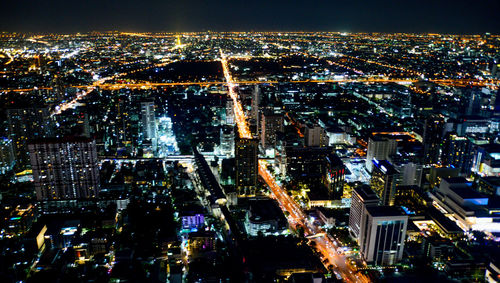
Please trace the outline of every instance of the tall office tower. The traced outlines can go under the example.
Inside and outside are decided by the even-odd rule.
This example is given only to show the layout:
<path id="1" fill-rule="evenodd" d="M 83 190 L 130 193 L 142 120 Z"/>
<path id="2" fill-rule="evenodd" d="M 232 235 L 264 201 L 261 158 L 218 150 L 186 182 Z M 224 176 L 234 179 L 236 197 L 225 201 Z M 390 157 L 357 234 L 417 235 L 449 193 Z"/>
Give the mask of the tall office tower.
<path id="1" fill-rule="evenodd" d="M 255 85 L 252 95 L 251 110 L 251 117 L 255 122 L 257 126 L 259 122 L 259 113 L 260 95 L 261 95 L 260 88 L 258 85 Z"/>
<path id="2" fill-rule="evenodd" d="M 232 99 L 228 99 L 226 102 L 226 119 L 225 123 L 228 125 L 234 125 L 235 121 L 234 108 L 233 109 L 234 103 Z"/>
<path id="3" fill-rule="evenodd" d="M 130 98 L 121 96 L 118 100 L 116 104 L 116 119 L 115 117 L 116 122 L 112 125 L 111 137 L 116 145 L 121 146 L 121 145 L 132 141 L 131 137 L 130 117 L 128 112 L 130 103 Z"/>
<path id="4" fill-rule="evenodd" d="M 7 116 L 9 127 L 9 137 L 13 142 L 16 165 L 23 169 L 27 168 L 30 162 L 27 144 L 31 140 L 35 139 L 51 137 L 53 132 L 50 116 L 50 112 L 48 107 L 31 107 L 29 108 L 23 108 L 7 109 Z"/>
<path id="5" fill-rule="evenodd" d="M 467 104 L 464 111 L 466 115 L 470 116 L 475 115 L 479 115 L 481 110 L 481 93 L 479 90 L 471 89 L 467 89 L 465 92 Z"/>
<path id="6" fill-rule="evenodd" d="M 12 170 L 14 165 L 15 161 L 12 143 L 12 140 L 5 138 L 0 138 L 0 174 L 4 174 L 8 171 Z"/>
<path id="7" fill-rule="evenodd" d="M 361 186 L 353 189 L 352 195 L 350 212 L 349 217 L 349 228 L 351 232 L 355 239 L 359 241 L 360 230 L 365 208 L 369 206 L 377 206 L 380 200 L 376 194 L 369 186 Z"/>
<path id="8" fill-rule="evenodd" d="M 55 91 L 55 95 L 57 100 L 60 101 L 66 96 L 64 83 L 61 75 L 55 74 L 52 82 L 52 86 L 54 91 Z"/>
<path id="9" fill-rule="evenodd" d="M 395 154 L 397 149 L 397 141 L 394 139 L 390 139 L 377 136 L 371 136 L 368 141 L 367 156 L 365 165 L 367 170 L 371 173 L 373 169 L 373 159 L 382 160 L 388 160 L 389 156 Z"/>
<path id="10" fill-rule="evenodd" d="M 327 145 L 328 143 L 328 137 L 325 130 L 319 125 L 317 124 L 311 125 L 313 124 L 308 124 L 305 128 L 305 145 L 311 147 L 323 147 Z"/>
<path id="11" fill-rule="evenodd" d="M 397 188 L 399 184 L 400 180 L 400 172 L 394 168 L 394 167 L 389 161 L 385 160 L 377 160 L 375 159 L 372 161 L 374 165 L 372 175 L 370 182 L 371 187 L 376 193 L 380 199 L 382 205 L 394 205 Z"/>
<path id="12" fill-rule="evenodd" d="M 235 146 L 236 179 L 236 185 L 238 192 L 239 196 L 250 196 L 255 194 L 255 190 L 257 185 L 258 171 L 258 147 L 259 143 L 258 139 L 249 139 L 239 138 L 238 132 L 236 133 Z"/>
<path id="13" fill-rule="evenodd" d="M 69 137 L 62 139 L 40 139 L 28 145 L 30 155 L 37 198 L 39 200 L 78 199 L 94 198 L 98 196 L 100 186 L 98 162 L 95 141 L 82 137 Z"/>
<path id="14" fill-rule="evenodd" d="M 449 133 L 446 137 L 444 143 L 442 155 L 442 164 L 446 166 L 451 167 L 459 168 L 461 174 L 470 175 L 472 167 L 472 143 L 465 137 L 458 136 L 456 133 Z"/>
<path id="15" fill-rule="evenodd" d="M 329 198 L 331 199 L 338 200 L 342 199 L 344 186 L 345 182 L 345 167 L 343 162 L 335 153 L 330 153 L 325 157 L 326 173 L 325 180 L 325 184 L 328 189 Z"/>
<path id="16" fill-rule="evenodd" d="M 401 177 L 399 185 L 404 186 L 416 186 L 420 187 L 422 183 L 423 171 L 423 164 L 419 163 L 420 159 L 421 151 L 419 147 L 413 148 L 414 151 L 410 155 L 404 150 L 399 151 L 397 155 L 391 155 L 390 160 L 391 164 L 401 173 Z"/>
<path id="17" fill-rule="evenodd" d="M 228 157 L 230 157 L 234 156 L 234 152 L 235 146 L 234 147 L 235 140 L 234 133 L 235 135 L 234 126 L 225 125 L 221 127 L 220 132 L 220 154 L 225 155 Z"/>
<path id="18" fill-rule="evenodd" d="M 426 119 L 425 124 L 423 139 L 424 147 L 424 164 L 436 164 L 440 163 L 441 147 L 445 123 L 444 118 L 437 116 L 431 116 Z"/>
<path id="19" fill-rule="evenodd" d="M 270 147 L 274 147 L 276 142 L 276 132 L 283 132 L 283 123 L 284 119 L 283 118 L 283 114 L 268 110 L 262 113 L 261 118 L 261 145 L 263 149 L 269 148 Z"/>
<path id="20" fill-rule="evenodd" d="M 149 101 L 145 102 L 141 102 L 141 108 L 142 126 L 143 138 L 146 139 L 153 141 L 157 138 L 157 134 L 155 114 L 155 105 L 153 101 Z"/>
<path id="21" fill-rule="evenodd" d="M 398 166 L 401 173 L 401 184 L 399 185 L 406 186 L 416 186 L 420 187 L 422 182 L 423 166 L 420 164 L 415 163 L 411 162 L 407 162 L 409 163 L 402 164 Z"/>
<path id="22" fill-rule="evenodd" d="M 312 185 L 321 183 L 326 173 L 326 157 L 331 153 L 331 149 L 326 147 L 312 147 L 292 146 L 288 146 L 285 148 L 286 168 L 286 175 L 292 179 L 304 183 Z"/>
<path id="23" fill-rule="evenodd" d="M 175 136 L 172 127 L 173 127 L 171 118 L 166 116 L 158 118 L 157 137 L 158 135 L 157 144 L 158 144 L 157 151 L 159 157 L 163 157 L 177 153 L 179 150 Z"/>
<path id="24" fill-rule="evenodd" d="M 402 259 L 405 242 L 406 233 L 408 221 L 408 217 L 400 207 L 390 206 L 367 206 L 364 211 L 365 215 L 361 224 L 360 235 L 360 253 L 363 259 L 369 264 L 377 266 L 384 266 L 393 265 L 397 263 Z"/>

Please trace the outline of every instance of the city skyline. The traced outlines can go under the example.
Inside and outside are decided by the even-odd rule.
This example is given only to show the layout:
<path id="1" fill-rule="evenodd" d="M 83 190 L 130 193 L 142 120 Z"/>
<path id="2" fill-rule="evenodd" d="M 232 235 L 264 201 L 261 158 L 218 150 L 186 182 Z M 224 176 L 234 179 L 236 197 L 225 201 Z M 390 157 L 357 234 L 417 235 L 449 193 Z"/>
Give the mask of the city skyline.
<path id="1" fill-rule="evenodd" d="M 269 283 L 468 282 L 500 283 L 500 35 L 486 31 L 472 9 L 464 12 L 467 28 L 481 30 L 476 34 L 404 33 L 208 31 L 188 32 L 39 32 L 31 25 L 35 20 L 39 29 L 76 29 L 92 24 L 103 29 L 116 24 L 121 29 L 138 28 L 137 20 L 149 15 L 144 25 L 159 26 L 157 20 L 170 20 L 182 29 L 199 25 L 210 29 L 211 22 L 227 30 L 260 21 L 263 29 L 273 27 L 267 16 L 286 27 L 289 17 L 295 17 L 297 26 L 314 18 L 311 28 L 334 16 L 326 7 L 350 8 L 374 29 L 384 29 L 371 19 L 405 30 L 415 20 L 432 19 L 433 11 L 445 4 L 418 3 L 427 10 L 425 19 L 414 5 L 395 4 L 391 1 L 327 4 L 308 3 L 308 10 L 297 4 L 275 2 L 262 7 L 259 2 L 177 2 L 169 11 L 177 16 L 169 19 L 164 11 L 169 2 L 149 1 L 136 8 L 134 2 L 109 0 L 96 12 L 79 2 L 61 6 L 58 1 L 24 7 L 27 32 L 0 32 L 0 252 L 0 282 L 106 282 L 196 283 L 201 282 Z M 479 13 L 483 21 L 495 18 L 490 11 Z M 455 16 L 463 1 L 448 7 Z M 17 24 L 12 18 L 2 21 L 3 25 Z M 430 20 L 427 24 L 438 30 L 441 26 Z M 10 4 L 14 15 L 20 9 Z M 347 11 L 343 16 L 355 20 Z"/>

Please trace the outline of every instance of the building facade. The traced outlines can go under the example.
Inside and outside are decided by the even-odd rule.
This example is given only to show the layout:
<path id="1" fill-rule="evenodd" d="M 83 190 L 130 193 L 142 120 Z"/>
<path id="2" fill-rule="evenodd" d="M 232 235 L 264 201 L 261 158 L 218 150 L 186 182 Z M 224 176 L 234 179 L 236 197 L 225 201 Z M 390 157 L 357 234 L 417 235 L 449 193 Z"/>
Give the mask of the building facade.
<path id="1" fill-rule="evenodd" d="M 389 161 L 385 160 L 378 160 L 374 159 L 373 161 L 374 167 L 370 183 L 371 186 L 380 199 L 382 205 L 394 205 L 397 188 L 400 182 L 400 178 L 401 176 L 399 171 L 395 169 L 393 165 Z"/>
<path id="2" fill-rule="evenodd" d="M 280 113 L 276 113 L 272 111 L 263 111 L 261 119 L 261 144 L 263 149 L 270 147 L 274 147 L 276 142 L 276 132 L 283 132 L 283 115 Z"/>
<path id="3" fill-rule="evenodd" d="M 236 174 L 236 185 L 238 192 L 239 196 L 245 196 L 254 195 L 257 184 L 258 172 L 258 145 L 259 143 L 258 139 L 245 139 L 237 137 L 235 141 L 235 152 Z"/>
<path id="4" fill-rule="evenodd" d="M 387 160 L 391 154 L 392 155 L 396 153 L 397 146 L 397 142 L 395 139 L 391 139 L 375 136 L 369 138 L 368 143 L 366 163 L 366 168 L 370 174 L 373 170 L 373 165 L 372 160 L 376 159 L 379 160 Z"/>
<path id="5" fill-rule="evenodd" d="M 396 264 L 402 259 L 405 242 L 408 219 L 408 217 L 401 208 L 392 206 L 369 206 L 364 209 L 365 216 L 361 225 L 360 238 L 360 253 L 363 259 L 369 264 L 377 266 L 387 266 Z"/>
<path id="6" fill-rule="evenodd" d="M 9 127 L 9 137 L 13 142 L 13 148 L 17 165 L 21 168 L 25 169 L 29 165 L 30 159 L 28 151 L 28 144 L 31 140 L 51 137 L 53 133 L 53 128 L 50 118 L 50 111 L 48 107 L 34 107 L 30 108 L 25 108 L 7 109 L 7 116 Z"/>
<path id="7" fill-rule="evenodd" d="M 352 195 L 350 212 L 349 217 L 349 229 L 354 238 L 359 241 L 359 233 L 360 233 L 362 217 L 364 216 L 364 211 L 367 206 L 374 206 L 378 205 L 380 200 L 373 190 L 368 186 L 361 186 L 353 189 Z"/>
<path id="8" fill-rule="evenodd" d="M 82 199 L 93 198 L 98 197 L 100 186 L 98 161 L 95 141 L 85 138 L 78 138 L 57 139 L 45 139 L 39 140 L 28 145 L 37 199 L 41 200 Z"/>

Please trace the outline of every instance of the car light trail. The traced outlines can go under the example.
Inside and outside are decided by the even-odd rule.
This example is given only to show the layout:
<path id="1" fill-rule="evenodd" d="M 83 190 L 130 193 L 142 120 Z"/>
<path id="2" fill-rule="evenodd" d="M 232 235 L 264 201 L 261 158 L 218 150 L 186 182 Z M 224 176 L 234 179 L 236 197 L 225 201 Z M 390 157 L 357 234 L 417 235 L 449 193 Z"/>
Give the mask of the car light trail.
<path id="1" fill-rule="evenodd" d="M 296 202 L 290 197 L 286 191 L 280 187 L 274 178 L 267 169 L 268 163 L 264 160 L 259 160 L 258 170 L 259 174 L 267 184 L 274 197 L 278 202 L 283 210 L 288 212 L 288 221 L 293 228 L 302 227 L 306 236 L 313 236 L 310 240 L 315 242 L 318 250 L 326 261 L 322 261 L 326 268 L 331 264 L 341 275 L 346 282 L 370 282 L 370 280 L 361 274 L 355 274 L 353 268 L 346 264 L 345 257 L 336 253 L 338 247 L 332 237 L 319 227 L 309 222 L 307 216 Z M 243 111 L 235 89 L 237 85 L 233 80 L 229 71 L 227 60 L 221 49 L 221 61 L 225 78 L 228 85 L 228 93 L 234 102 L 234 109 L 236 121 L 240 134 L 240 138 L 252 138 L 246 118 Z"/>
<path id="2" fill-rule="evenodd" d="M 356 273 L 354 269 L 346 263 L 346 258 L 336 252 L 338 247 L 335 240 L 321 228 L 311 223 L 299 205 L 290 197 L 286 191 L 279 186 L 267 168 L 268 163 L 264 160 L 259 160 L 259 173 L 270 189 L 274 197 L 279 203 L 282 209 L 288 212 L 288 219 L 292 227 L 302 227 L 306 236 L 310 240 L 315 242 L 318 250 L 327 261 L 323 262 L 327 269 L 330 264 L 333 265 L 334 269 L 339 272 L 345 281 L 350 282 L 371 282 L 364 274 Z"/>
<path id="3" fill-rule="evenodd" d="M 227 82 L 229 95 L 233 101 L 235 118 L 238 128 L 240 138 L 252 138 L 252 136 L 247 123 L 245 115 L 243 111 L 242 106 L 238 98 L 238 95 L 236 91 L 237 84 L 235 84 L 230 73 L 226 56 L 223 53 L 220 49 L 221 58 L 221 62 L 223 70 L 224 76 Z"/>

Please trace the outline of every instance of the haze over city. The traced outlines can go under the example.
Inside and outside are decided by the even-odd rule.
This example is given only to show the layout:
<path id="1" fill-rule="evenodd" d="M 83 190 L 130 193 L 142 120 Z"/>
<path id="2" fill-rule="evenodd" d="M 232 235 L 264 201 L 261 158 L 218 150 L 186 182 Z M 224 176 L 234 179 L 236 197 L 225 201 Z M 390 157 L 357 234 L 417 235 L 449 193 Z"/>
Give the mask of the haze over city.
<path id="1" fill-rule="evenodd" d="M 154 0 L 137 1 L 133 0 L 116 0 L 100 1 L 96 0 L 76 1 L 53 0 L 49 1 L 25 0 L 21 1 L 1 1 L 0 6 L 0 30 L 24 32 L 59 32 L 68 33 L 111 30 L 143 32 L 173 31 L 178 32 L 201 31 L 324 31 L 355 32 L 407 32 L 469 34 L 496 33 L 500 28 L 500 24 L 497 19 L 500 3 L 495 0 L 470 1 L 464 0 L 450 1 L 446 0 L 400 1 L 389 0 L 371 1 L 364 0 L 352 1 L 261 1 L 236 1 L 220 0 L 208 1 L 198 0 L 176 1 Z"/>

